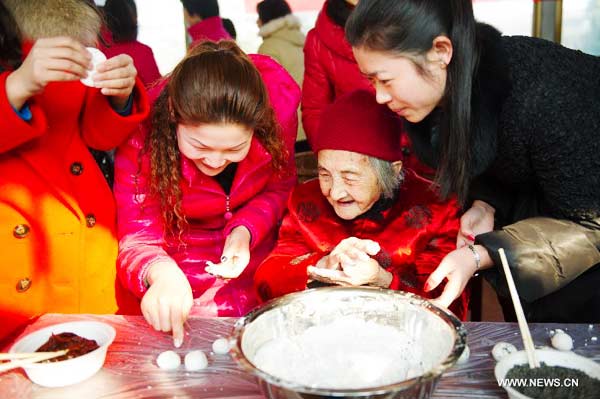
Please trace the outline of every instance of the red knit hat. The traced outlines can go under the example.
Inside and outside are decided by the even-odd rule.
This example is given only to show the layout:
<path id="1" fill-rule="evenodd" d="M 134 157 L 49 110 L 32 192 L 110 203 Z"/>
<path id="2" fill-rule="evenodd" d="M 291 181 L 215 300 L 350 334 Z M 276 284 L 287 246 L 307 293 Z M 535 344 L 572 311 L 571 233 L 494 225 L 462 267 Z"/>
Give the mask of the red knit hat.
<path id="1" fill-rule="evenodd" d="M 356 90 L 340 97 L 332 104 L 326 107 L 321 115 L 318 131 L 311 143 L 313 151 L 317 153 L 322 149 L 342 150 L 354 152 L 393 162 L 403 158 L 400 135 L 402 128 L 402 120 L 386 106 L 377 103 L 374 94 L 366 90 Z"/>

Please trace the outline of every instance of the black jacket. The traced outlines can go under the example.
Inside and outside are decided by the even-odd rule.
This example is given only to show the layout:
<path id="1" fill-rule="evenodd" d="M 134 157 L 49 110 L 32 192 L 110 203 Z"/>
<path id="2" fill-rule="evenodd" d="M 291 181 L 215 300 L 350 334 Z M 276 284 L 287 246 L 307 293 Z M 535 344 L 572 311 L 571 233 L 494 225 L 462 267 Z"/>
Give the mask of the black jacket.
<path id="1" fill-rule="evenodd" d="M 477 242 L 487 248 L 496 265 L 500 265 L 497 248 L 505 248 L 521 297 L 530 302 L 559 289 L 593 266 L 600 263 L 600 90 L 600 58 L 569 49 L 545 40 L 528 37 L 504 37 L 492 27 L 481 24 L 478 28 L 478 41 L 481 49 L 479 64 L 473 80 L 473 113 L 476 123 L 473 135 L 470 200 L 481 199 L 496 208 L 495 231 L 477 236 Z M 422 122 L 416 124 L 406 123 L 416 153 L 433 167 L 437 164 L 436 125 L 440 110 L 436 110 Z M 486 274 L 502 295 L 507 293 L 504 278 L 497 267 Z"/>

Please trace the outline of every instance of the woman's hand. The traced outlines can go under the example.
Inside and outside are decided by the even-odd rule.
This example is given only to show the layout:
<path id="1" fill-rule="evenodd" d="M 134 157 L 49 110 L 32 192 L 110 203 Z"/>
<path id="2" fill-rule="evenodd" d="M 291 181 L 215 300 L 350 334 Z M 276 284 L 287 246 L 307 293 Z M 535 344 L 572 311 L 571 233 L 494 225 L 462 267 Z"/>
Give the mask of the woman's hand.
<path id="1" fill-rule="evenodd" d="M 457 298 L 461 295 L 470 279 L 477 270 L 477 264 L 473 252 L 466 245 L 453 251 L 446 255 L 442 261 L 429 277 L 425 284 L 424 291 L 428 292 L 434 289 L 446 278 L 447 282 L 442 293 L 439 297 L 432 300 L 433 302 L 447 308 Z M 480 269 L 490 268 L 493 263 L 485 247 L 475 244 L 474 248 L 480 256 Z"/>
<path id="2" fill-rule="evenodd" d="M 120 54 L 105 61 L 99 64 L 97 68 L 96 73 L 93 78 L 94 86 L 101 89 L 101 93 L 110 97 L 110 101 L 113 107 L 118 110 L 124 109 L 135 85 L 135 79 L 137 75 L 137 71 L 134 65 L 132 58 L 128 55 L 124 54 Z"/>
<path id="3" fill-rule="evenodd" d="M 187 278 L 175 262 L 158 262 L 151 265 L 148 271 L 147 280 L 150 286 L 143 298 L 141 302 L 141 310 L 146 320 L 155 330 L 167 332 L 172 330 L 172 333 L 175 347 L 181 346 L 184 336 L 184 323 L 188 316 L 193 304 L 193 297 L 191 287 Z"/>
<path id="4" fill-rule="evenodd" d="M 461 248 L 469 244 L 473 244 L 476 235 L 483 234 L 492 231 L 494 227 L 494 217 L 495 209 L 484 201 L 475 200 L 470 209 L 463 214 L 460 220 L 460 229 L 457 238 L 457 248 Z"/>
<path id="5" fill-rule="evenodd" d="M 28 99 L 42 91 L 49 82 L 70 81 L 80 80 L 88 75 L 88 69 L 92 68 L 91 55 L 80 42 L 68 37 L 54 37 L 52 38 L 44 38 L 37 40 L 20 67 L 10 74 L 6 82 L 6 88 L 8 99 L 13 108 L 20 110 Z"/>
<path id="6" fill-rule="evenodd" d="M 315 267 L 311 266 L 307 269 L 310 278 L 327 283 L 342 285 L 358 286 L 367 284 L 382 287 L 389 287 L 392 279 L 392 275 L 380 266 L 376 260 L 370 257 L 370 255 L 375 255 L 381 250 L 379 245 L 376 241 L 359 239 L 355 237 L 351 237 L 341 241 L 331 253 L 320 260 Z"/>
<path id="7" fill-rule="evenodd" d="M 226 240 L 222 254 L 220 263 L 214 264 L 210 262 L 205 271 L 216 276 L 227 278 L 236 278 L 242 273 L 249 263 L 250 259 L 250 244 L 251 236 L 249 230 L 243 226 L 238 226 L 232 230 Z"/>

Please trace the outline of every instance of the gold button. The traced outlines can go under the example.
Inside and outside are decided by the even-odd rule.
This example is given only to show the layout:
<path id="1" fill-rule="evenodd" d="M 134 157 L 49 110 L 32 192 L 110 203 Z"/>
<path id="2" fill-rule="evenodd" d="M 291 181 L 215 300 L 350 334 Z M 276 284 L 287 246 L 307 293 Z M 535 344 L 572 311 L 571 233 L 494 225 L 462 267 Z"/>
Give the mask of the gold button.
<path id="1" fill-rule="evenodd" d="M 24 279 L 21 279 L 17 282 L 16 289 L 19 292 L 23 292 L 27 291 L 30 287 L 32 283 L 31 279 L 27 278 L 22 278 Z"/>
<path id="2" fill-rule="evenodd" d="M 75 162 L 71 164 L 70 169 L 71 173 L 76 176 L 78 176 L 82 174 L 83 172 L 83 165 L 79 162 Z"/>
<path id="3" fill-rule="evenodd" d="M 96 219 L 94 215 L 92 214 L 88 214 L 86 217 L 86 223 L 87 227 L 91 228 L 95 226 L 96 224 Z"/>
<path id="4" fill-rule="evenodd" d="M 24 224 L 20 224 L 14 227 L 13 233 L 14 237 L 19 238 L 19 239 L 24 238 L 28 235 L 30 231 L 30 227 L 28 225 Z"/>

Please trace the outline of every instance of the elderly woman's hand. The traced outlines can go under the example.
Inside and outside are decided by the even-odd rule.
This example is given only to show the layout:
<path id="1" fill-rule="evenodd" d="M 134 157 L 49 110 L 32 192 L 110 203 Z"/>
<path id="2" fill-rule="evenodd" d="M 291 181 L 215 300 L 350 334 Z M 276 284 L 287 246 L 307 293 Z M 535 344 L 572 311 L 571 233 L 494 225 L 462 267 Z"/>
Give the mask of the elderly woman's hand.
<path id="1" fill-rule="evenodd" d="M 371 240 L 359 239 L 355 237 L 351 237 L 341 241 L 329 255 L 324 257 L 317 263 L 316 267 L 308 267 L 309 278 L 327 283 L 342 285 L 358 286 L 367 284 L 387 288 L 390 284 L 392 279 L 392 275 L 380 266 L 376 260 L 370 257 L 370 255 L 376 255 L 380 250 L 379 244 Z"/>
<path id="2" fill-rule="evenodd" d="M 476 235 L 486 233 L 492 231 L 494 227 L 494 219 L 495 209 L 490 205 L 483 201 L 475 200 L 470 209 L 463 214 L 460 220 L 460 229 L 457 238 L 457 249 L 473 243 Z"/>
<path id="3" fill-rule="evenodd" d="M 135 86 L 135 79 L 137 75 L 137 71 L 134 65 L 133 60 L 128 54 L 120 54 L 98 65 L 97 72 L 93 78 L 94 86 L 101 89 L 101 93 L 108 97 L 111 103 L 115 109 L 120 110 L 124 109 L 131 94 Z"/>

